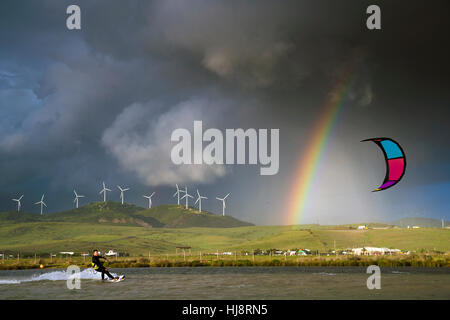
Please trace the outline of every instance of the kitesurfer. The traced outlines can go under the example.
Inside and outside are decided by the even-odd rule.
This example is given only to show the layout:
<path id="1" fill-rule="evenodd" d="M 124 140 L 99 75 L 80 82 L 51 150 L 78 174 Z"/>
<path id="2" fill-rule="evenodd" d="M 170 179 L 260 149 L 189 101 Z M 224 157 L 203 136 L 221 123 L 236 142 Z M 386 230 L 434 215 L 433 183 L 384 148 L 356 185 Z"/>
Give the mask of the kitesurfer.
<path id="1" fill-rule="evenodd" d="M 114 277 L 109 273 L 108 269 L 104 267 L 103 262 L 102 264 L 101 259 L 105 260 L 109 262 L 110 261 L 106 258 L 100 255 L 99 254 L 98 250 L 94 250 L 93 252 L 92 261 L 92 266 L 95 271 L 100 272 L 101 272 L 102 276 L 102 280 L 104 280 L 104 276 L 105 274 L 112 280 L 116 281 L 120 278 L 118 277 Z"/>

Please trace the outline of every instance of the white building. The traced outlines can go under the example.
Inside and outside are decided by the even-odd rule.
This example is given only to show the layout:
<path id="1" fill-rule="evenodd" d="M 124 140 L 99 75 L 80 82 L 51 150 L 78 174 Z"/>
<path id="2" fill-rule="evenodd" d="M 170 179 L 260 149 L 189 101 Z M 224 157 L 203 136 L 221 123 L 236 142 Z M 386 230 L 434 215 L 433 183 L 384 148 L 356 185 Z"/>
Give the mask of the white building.
<path id="1" fill-rule="evenodd" d="M 379 255 L 392 254 L 396 254 L 401 253 L 401 250 L 397 249 L 382 248 L 374 247 L 363 247 L 361 248 L 356 248 L 352 249 L 352 253 L 355 255 Z"/>
<path id="2" fill-rule="evenodd" d="M 105 252 L 105 256 L 118 256 L 118 253 L 113 251 L 114 250 L 109 250 L 106 254 Z"/>

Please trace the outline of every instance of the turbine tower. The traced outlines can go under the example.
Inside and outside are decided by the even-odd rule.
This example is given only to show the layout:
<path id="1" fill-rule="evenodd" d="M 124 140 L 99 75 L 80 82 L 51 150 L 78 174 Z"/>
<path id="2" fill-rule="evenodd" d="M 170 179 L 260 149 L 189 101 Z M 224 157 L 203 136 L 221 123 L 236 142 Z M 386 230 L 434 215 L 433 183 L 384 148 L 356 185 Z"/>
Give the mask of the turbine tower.
<path id="1" fill-rule="evenodd" d="M 47 207 L 47 206 L 43 200 L 44 200 L 44 194 L 43 194 L 40 201 L 35 203 L 35 205 L 41 204 L 40 205 L 40 213 L 42 216 L 43 212 L 43 206 Z"/>
<path id="2" fill-rule="evenodd" d="M 78 195 L 76 191 L 74 189 L 74 193 L 75 195 L 74 202 L 77 209 L 79 206 L 79 200 L 77 199 L 85 197 L 84 195 Z"/>
<path id="3" fill-rule="evenodd" d="M 198 201 L 199 203 L 199 213 L 201 213 L 202 203 L 202 199 L 207 199 L 209 198 L 200 195 L 198 190 L 197 188 L 197 193 L 198 197 L 196 201 L 195 200 L 195 205 Z"/>
<path id="4" fill-rule="evenodd" d="M 177 204 L 180 205 L 180 193 L 184 192 L 183 191 L 182 189 L 181 191 L 176 183 L 176 187 L 177 191 L 174 193 L 173 197 L 177 196 Z"/>
<path id="5" fill-rule="evenodd" d="M 103 193 L 103 202 L 106 202 L 106 193 L 107 191 L 111 191 L 110 189 L 106 188 L 104 181 L 103 184 L 103 189 L 98 193 L 101 194 Z"/>
<path id="6" fill-rule="evenodd" d="M 12 199 L 12 200 L 17 202 L 17 212 L 20 212 L 21 206 L 21 199 L 22 199 L 24 195 L 22 195 L 17 199 Z"/>
<path id="7" fill-rule="evenodd" d="M 143 197 L 148 199 L 148 208 L 150 209 L 152 206 L 152 199 L 151 199 L 155 193 L 154 191 L 152 194 L 147 196 L 145 194 Z"/>
<path id="8" fill-rule="evenodd" d="M 120 186 L 116 186 L 119 188 L 121 195 L 120 193 L 120 197 L 122 205 L 124 204 L 124 192 L 130 190 L 130 188 L 121 188 Z"/>
<path id="9" fill-rule="evenodd" d="M 193 198 L 193 196 L 188 194 L 187 191 L 187 187 L 185 187 L 185 190 L 183 192 L 185 193 L 183 197 L 182 196 L 180 200 L 185 199 L 183 198 L 187 199 L 185 201 L 185 209 L 188 209 L 188 200 L 189 196 L 191 198 Z"/>
<path id="10" fill-rule="evenodd" d="M 224 198 L 220 198 L 216 197 L 217 200 L 222 201 L 223 216 L 225 216 L 225 209 L 226 207 L 225 200 L 230 194 L 229 192 Z"/>

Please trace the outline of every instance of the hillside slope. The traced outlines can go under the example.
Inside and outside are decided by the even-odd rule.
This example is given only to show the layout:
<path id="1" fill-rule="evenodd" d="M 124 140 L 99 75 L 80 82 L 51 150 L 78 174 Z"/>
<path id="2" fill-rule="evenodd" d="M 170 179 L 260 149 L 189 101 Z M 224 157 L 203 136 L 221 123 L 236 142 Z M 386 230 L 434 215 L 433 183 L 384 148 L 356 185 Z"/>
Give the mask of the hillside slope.
<path id="1" fill-rule="evenodd" d="M 305 226 L 295 230 L 290 226 L 254 226 L 234 228 L 153 228 L 119 225 L 64 222 L 33 222 L 31 223 L 0 223 L 0 252 L 6 252 L 16 255 L 18 251 L 23 255 L 47 255 L 51 252 L 69 251 L 80 252 L 86 252 L 96 248 L 102 251 L 115 250 L 128 253 L 135 256 L 140 255 L 175 253 L 177 246 L 191 246 L 193 252 L 213 253 L 219 251 L 238 251 L 245 250 L 250 252 L 257 249 L 282 249 L 305 248 L 312 250 L 328 251 L 337 248 L 338 250 L 364 246 L 389 247 L 420 252 L 422 250 L 436 250 L 447 253 L 450 249 L 450 230 L 433 228 L 410 229 L 362 230 L 343 230 L 339 227 L 334 230 L 329 228 Z"/>
<path id="2" fill-rule="evenodd" d="M 13 223 L 32 222 L 36 222 L 42 220 L 42 216 L 38 215 L 38 214 L 22 212 L 13 211 L 9 211 L 7 212 L 0 212 L 0 222 L 5 223 Z"/>
<path id="3" fill-rule="evenodd" d="M 187 210 L 184 206 L 172 205 L 161 205 L 147 210 L 140 213 L 153 218 L 161 222 L 165 227 L 172 228 L 208 227 L 211 228 L 227 228 L 248 226 L 252 226 L 253 224 L 239 220 L 231 216 L 223 216 L 214 214 L 204 211 L 199 213 L 197 209 L 189 207 Z"/>
<path id="4" fill-rule="evenodd" d="M 87 223 L 92 223 L 111 224 L 137 226 L 150 227 L 161 227 L 164 225 L 157 220 L 147 215 L 143 215 L 139 214 L 145 209 L 131 204 L 120 204 L 122 203 L 107 201 L 109 202 L 95 202 L 79 207 L 79 208 L 43 216 L 40 221 L 64 222 Z"/>
<path id="5" fill-rule="evenodd" d="M 0 213 L 0 221 L 11 223 L 36 222 L 58 222 L 81 223 L 132 226 L 151 227 L 158 228 L 162 227 L 173 228 L 207 227 L 212 228 L 226 228 L 248 226 L 252 226 L 253 224 L 239 220 L 230 216 L 223 216 L 214 214 L 207 212 L 198 213 L 198 210 L 193 208 L 185 209 L 184 206 L 172 205 L 161 205 L 150 209 L 146 209 L 130 204 L 124 204 L 109 201 L 107 202 L 95 202 L 87 204 L 76 209 L 72 209 L 58 213 L 41 215 L 28 213 L 6 212 Z"/>

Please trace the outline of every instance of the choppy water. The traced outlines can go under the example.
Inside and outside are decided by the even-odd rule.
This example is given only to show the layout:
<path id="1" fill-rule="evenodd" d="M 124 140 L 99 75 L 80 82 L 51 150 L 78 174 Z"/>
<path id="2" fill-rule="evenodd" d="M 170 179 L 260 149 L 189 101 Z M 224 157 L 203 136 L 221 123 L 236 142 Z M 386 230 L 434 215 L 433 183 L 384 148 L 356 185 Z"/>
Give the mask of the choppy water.
<path id="1" fill-rule="evenodd" d="M 0 271 L 0 299 L 197 299 L 201 300 L 212 299 L 446 299 L 450 299 L 450 272 L 448 268 L 433 269 L 417 268 L 382 268 L 381 290 L 367 290 L 366 282 L 369 275 L 365 273 L 366 268 L 352 267 L 337 268 L 333 267 L 229 267 L 223 268 L 197 267 L 195 268 L 144 268 L 116 269 L 110 270 L 118 274 L 125 274 L 128 279 L 119 283 L 101 282 L 99 274 L 95 274 L 91 269 L 86 269 L 81 272 L 81 290 L 68 290 L 66 282 L 68 275 L 64 270 L 26 270 Z"/>

